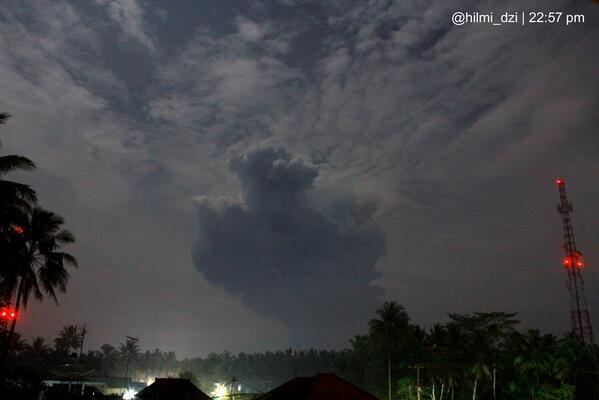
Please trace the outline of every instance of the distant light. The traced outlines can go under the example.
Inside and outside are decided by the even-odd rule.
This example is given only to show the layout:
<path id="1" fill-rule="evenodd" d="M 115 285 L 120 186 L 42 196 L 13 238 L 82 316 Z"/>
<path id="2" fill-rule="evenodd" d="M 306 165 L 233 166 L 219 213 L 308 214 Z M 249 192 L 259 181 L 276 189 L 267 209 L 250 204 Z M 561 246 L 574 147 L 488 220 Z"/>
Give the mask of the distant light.
<path id="1" fill-rule="evenodd" d="M 137 392 L 131 389 L 129 389 L 125 391 L 122 398 L 125 400 L 133 400 Z"/>
<path id="2" fill-rule="evenodd" d="M 22 226 L 18 225 L 14 225 L 13 228 L 13 229 L 17 234 L 22 235 L 24 232 L 24 228 Z"/>
<path id="3" fill-rule="evenodd" d="M 211 397 L 218 397 L 218 398 L 227 396 L 229 395 L 229 391 L 226 386 L 225 384 L 219 383 L 214 383 L 215 387 L 211 393 Z"/>

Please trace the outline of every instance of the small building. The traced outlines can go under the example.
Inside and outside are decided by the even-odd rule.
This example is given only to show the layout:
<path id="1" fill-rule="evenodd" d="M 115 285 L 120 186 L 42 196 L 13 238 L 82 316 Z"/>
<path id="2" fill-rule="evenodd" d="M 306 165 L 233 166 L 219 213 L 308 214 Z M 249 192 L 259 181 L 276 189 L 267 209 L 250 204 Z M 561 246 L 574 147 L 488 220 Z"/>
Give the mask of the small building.
<path id="1" fill-rule="evenodd" d="M 147 386 L 145 382 L 133 381 L 129 378 L 125 377 L 109 376 L 90 376 L 85 379 L 94 382 L 102 382 L 104 383 L 103 387 L 99 387 L 104 395 L 121 395 L 128 390 L 132 390 L 133 392 L 137 392 L 141 390 Z M 89 386 L 94 386 L 87 382 L 83 382 Z"/>
<path id="2" fill-rule="evenodd" d="M 189 379 L 173 378 L 157 378 L 153 383 L 136 394 L 134 399 L 145 400 L 212 400 L 211 397 L 204 393 L 192 383 Z"/>
<path id="3" fill-rule="evenodd" d="M 104 395 L 122 395 L 129 390 L 134 393 L 140 391 L 147 386 L 144 382 L 131 381 L 129 378 L 123 377 L 101 376 L 87 376 L 78 378 L 64 379 L 49 379 L 42 382 L 43 385 L 48 388 L 60 389 L 69 393 L 82 393 L 88 389 L 99 391 Z"/>
<path id="4" fill-rule="evenodd" d="M 256 400 L 378 400 L 378 398 L 352 384 L 349 382 L 333 374 L 318 374 L 313 377 L 297 377 L 275 388 L 269 392 L 259 396 Z"/>

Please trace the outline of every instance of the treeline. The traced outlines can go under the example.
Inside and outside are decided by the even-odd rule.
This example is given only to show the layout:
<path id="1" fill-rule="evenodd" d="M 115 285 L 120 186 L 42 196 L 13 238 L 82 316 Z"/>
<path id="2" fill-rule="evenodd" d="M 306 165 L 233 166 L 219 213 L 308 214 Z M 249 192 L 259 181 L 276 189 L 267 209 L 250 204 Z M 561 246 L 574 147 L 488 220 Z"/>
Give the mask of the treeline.
<path id="1" fill-rule="evenodd" d="M 447 322 L 428 329 L 412 324 L 403 307 L 394 302 L 386 302 L 369 323 L 369 334 L 352 337 L 348 349 L 341 351 L 284 351 L 234 355 L 227 353 L 181 361 L 179 367 L 197 376 L 202 387 L 207 388 L 215 382 L 229 382 L 235 379 L 262 390 L 276 386 L 296 376 L 307 376 L 322 372 L 335 373 L 382 399 L 406 399 L 548 399 L 599 398 L 596 387 L 597 368 L 592 349 L 571 336 L 557 337 L 534 330 L 519 332 L 516 314 L 499 312 L 461 315 L 451 313 Z"/>
<path id="2" fill-rule="evenodd" d="M 591 349 L 575 338 L 566 336 L 560 338 L 534 330 L 519 332 L 516 314 L 502 313 L 450 314 L 447 322 L 425 329 L 411 323 L 403 307 L 394 302 L 386 302 L 369 323 L 369 333 L 351 338 L 347 349 L 342 351 L 302 350 L 269 351 L 249 354 L 213 353 L 205 357 L 178 360 L 174 353 L 158 350 L 142 351 L 136 343 L 129 341 L 116 347 L 105 343 L 100 349 L 81 352 L 83 331 L 76 326 L 63 327 L 51 348 L 39 337 L 28 343 L 18 340 L 15 344 L 14 363 L 23 375 L 51 376 L 55 367 L 70 360 L 78 362 L 82 371 L 93 371 L 93 375 L 128 376 L 133 380 L 150 382 L 156 377 L 187 377 L 207 393 L 211 393 L 217 383 L 237 387 L 239 383 L 246 392 L 265 392 L 296 376 L 309 376 L 324 372 L 335 373 L 382 399 L 392 398 L 410 400 L 419 398 L 426 399 L 554 399 L 595 398 L 597 370 Z"/>
<path id="3" fill-rule="evenodd" d="M 98 349 L 83 351 L 84 341 L 88 329 L 77 325 L 64 326 L 50 345 L 43 337 L 37 337 L 28 342 L 21 339 L 21 334 L 14 332 L 11 348 L 11 365 L 15 368 L 11 371 L 13 376 L 44 379 L 57 379 L 70 375 L 116 377 L 128 377 L 133 380 L 146 382 L 155 377 L 161 377 L 176 376 L 180 370 L 179 363 L 173 351 L 167 352 L 158 349 L 142 352 L 138 344 L 132 341 L 128 341 L 117 346 L 104 344 Z M 3 334 L 3 342 L 8 337 Z"/>

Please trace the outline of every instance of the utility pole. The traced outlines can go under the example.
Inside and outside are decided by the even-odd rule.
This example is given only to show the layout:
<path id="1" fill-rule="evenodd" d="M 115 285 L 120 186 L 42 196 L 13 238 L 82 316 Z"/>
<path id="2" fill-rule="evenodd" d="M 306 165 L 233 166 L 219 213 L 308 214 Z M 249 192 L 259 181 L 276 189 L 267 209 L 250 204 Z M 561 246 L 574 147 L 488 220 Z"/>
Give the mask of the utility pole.
<path id="1" fill-rule="evenodd" d="M 77 325 L 77 329 L 81 331 L 79 333 L 81 341 L 79 351 L 79 356 L 78 359 L 80 364 L 83 350 L 85 336 L 86 336 L 87 332 L 86 323 L 81 326 Z M 84 394 L 84 385 L 81 385 L 81 396 L 85 395 Z M 78 377 L 77 382 L 78 387 L 80 383 L 80 377 Z"/>
<path id="2" fill-rule="evenodd" d="M 130 357 L 131 356 L 129 347 L 134 345 L 135 344 L 139 341 L 139 338 L 128 336 L 126 336 L 127 340 L 126 339 L 127 358 L 126 365 L 125 378 L 127 389 L 128 390 L 130 390 L 130 380 L 128 376 L 129 371 L 129 367 Z"/>
<path id="3" fill-rule="evenodd" d="M 575 242 L 574 233 L 570 214 L 573 212 L 573 204 L 567 200 L 565 181 L 563 178 L 557 178 L 555 182 L 558 188 L 560 198 L 560 202 L 557 206 L 558 213 L 560 213 L 562 217 L 564 237 L 564 243 L 563 247 L 565 254 L 563 264 L 567 271 L 567 287 L 570 295 L 571 311 L 570 317 L 572 334 L 580 340 L 583 344 L 594 345 L 594 340 L 591 322 L 587 305 L 582 274 L 582 270 L 585 265 L 582 253 L 578 251 Z"/>
<path id="4" fill-rule="evenodd" d="M 81 359 L 83 350 L 84 340 L 87 333 L 87 331 L 86 324 L 83 324 L 83 326 L 78 326 L 78 328 L 80 328 L 81 343 L 80 346 L 79 359 Z"/>
<path id="5" fill-rule="evenodd" d="M 290 347 L 291 354 L 293 358 L 294 364 L 294 377 L 293 381 L 294 383 L 294 387 L 293 400 L 297 400 L 297 379 L 298 363 L 297 365 L 298 352 L 296 351 L 291 351 Z"/>

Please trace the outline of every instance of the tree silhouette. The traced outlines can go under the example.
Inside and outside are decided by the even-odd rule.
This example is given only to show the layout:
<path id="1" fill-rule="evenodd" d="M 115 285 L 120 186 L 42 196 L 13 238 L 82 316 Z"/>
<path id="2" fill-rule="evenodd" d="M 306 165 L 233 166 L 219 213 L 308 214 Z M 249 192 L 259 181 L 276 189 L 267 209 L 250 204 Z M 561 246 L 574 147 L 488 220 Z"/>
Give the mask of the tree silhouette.
<path id="1" fill-rule="evenodd" d="M 124 359 L 137 360 L 140 354 L 140 350 L 139 346 L 136 342 L 131 340 L 127 340 L 125 344 L 120 344 L 119 349 L 119 355 Z"/>
<path id="2" fill-rule="evenodd" d="M 109 344 L 103 344 L 100 349 L 102 356 L 102 368 L 104 376 L 114 372 L 119 357 L 119 353 L 115 347 Z"/>
<path id="3" fill-rule="evenodd" d="M 388 372 L 388 395 L 389 400 L 392 398 L 391 377 L 391 363 L 392 355 L 396 353 L 406 341 L 409 331 L 409 317 L 403 307 L 394 301 L 386 301 L 381 308 L 376 311 L 379 318 L 370 320 L 369 324 L 370 334 L 376 347 L 387 352 Z"/>
<path id="4" fill-rule="evenodd" d="M 52 212 L 36 206 L 28 215 L 27 221 L 20 228 L 16 235 L 12 237 L 11 246 L 15 250 L 8 266 L 3 272 L 2 280 L 0 282 L 0 292 L 11 296 L 16 293 L 15 309 L 18 315 L 21 306 L 26 307 L 31 294 L 40 301 L 44 298 L 44 294 L 51 297 L 57 302 L 56 291 L 64 292 L 69 278 L 67 266 L 77 267 L 77 259 L 68 253 L 61 251 L 63 246 L 75 242 L 74 236 L 68 231 L 61 228 L 64 223 L 63 218 Z M 10 342 L 15 330 L 17 318 L 13 318 L 8 336 Z M 4 352 L 2 362 L 3 367 L 11 347 L 7 345 Z"/>
<path id="5" fill-rule="evenodd" d="M 80 333 L 79 329 L 77 325 L 68 325 L 63 327 L 59 333 L 59 336 L 54 340 L 55 346 L 55 350 L 60 353 L 65 354 L 69 353 L 71 351 L 75 351 L 79 349 L 81 344 L 82 337 Z"/>
<path id="6" fill-rule="evenodd" d="M 41 337 L 37 337 L 33 339 L 32 343 L 25 346 L 24 352 L 24 356 L 29 358 L 37 365 L 41 364 L 45 360 L 50 356 L 51 352 L 51 348 L 45 343 L 45 339 Z"/>
<path id="7" fill-rule="evenodd" d="M 120 345 L 119 350 L 119 354 L 121 358 L 125 360 L 126 364 L 125 375 L 125 379 L 127 380 L 126 385 L 130 384 L 129 372 L 130 362 L 136 363 L 138 361 L 140 354 L 140 349 L 136 339 L 128 337 L 126 343 Z"/>
<path id="8" fill-rule="evenodd" d="M 515 326 L 520 322 L 515 317 L 515 313 L 493 312 L 460 315 L 458 314 L 449 314 L 451 328 L 458 331 L 463 337 L 464 342 L 468 346 L 461 349 L 469 353 L 474 361 L 470 370 L 470 375 L 474 378 L 476 385 L 480 384 L 481 379 L 487 377 L 486 369 L 489 368 L 492 384 L 493 399 L 497 399 L 497 370 L 498 354 L 505 342 L 515 330 Z"/>
<path id="9" fill-rule="evenodd" d="M 520 335 L 520 355 L 515 358 L 514 365 L 519 372 L 527 378 L 532 399 L 537 397 L 537 392 L 541 385 L 552 371 L 555 361 L 551 349 L 555 344 L 555 338 L 550 335 L 541 335 L 538 330 L 529 330 L 526 335 Z"/>
<path id="10" fill-rule="evenodd" d="M 11 264 L 15 257 L 17 248 L 13 244 L 19 230 L 17 227 L 21 225 L 27 219 L 26 212 L 30 211 L 33 205 L 36 201 L 36 193 L 27 185 L 3 179 L 5 175 L 11 172 L 19 170 L 31 170 L 35 168 L 34 162 L 25 157 L 14 155 L 6 155 L 0 157 L 0 254 L 2 254 L 2 265 L 0 265 L 0 287 L 6 286 L 1 284 L 10 277 Z M 4 291 L 0 288 L 0 304 L 10 303 L 12 291 Z M 8 113 L 0 113 L 0 125 L 5 124 L 9 117 Z"/>
<path id="11" fill-rule="evenodd" d="M 0 157 L 0 204 L 2 207 L 0 213 L 0 217 L 5 217 L 11 209 L 20 208 L 29 209 L 32 204 L 36 202 L 37 198 L 35 191 L 27 185 L 1 179 L 6 174 L 16 170 L 30 170 L 35 169 L 35 164 L 29 159 L 25 157 L 17 155 L 6 155 Z M 4 125 L 10 116 L 8 113 L 0 113 L 0 125 Z"/>

